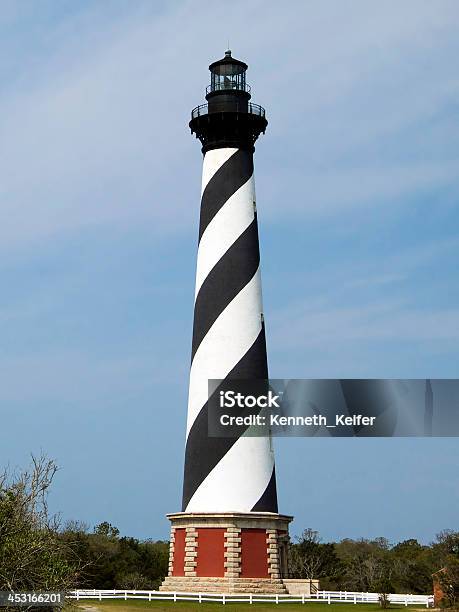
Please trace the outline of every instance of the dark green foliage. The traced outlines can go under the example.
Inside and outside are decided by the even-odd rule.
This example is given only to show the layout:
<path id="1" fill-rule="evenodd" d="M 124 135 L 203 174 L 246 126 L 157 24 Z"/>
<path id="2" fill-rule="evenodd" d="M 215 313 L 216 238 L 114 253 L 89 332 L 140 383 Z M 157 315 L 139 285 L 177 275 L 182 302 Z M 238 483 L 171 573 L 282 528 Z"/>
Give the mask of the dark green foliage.
<path id="1" fill-rule="evenodd" d="M 47 505 L 47 495 L 57 468 L 54 462 L 43 456 L 37 459 L 33 457 L 31 469 L 15 474 L 6 473 L 0 474 L 0 590 L 15 591 L 66 591 L 73 588 L 99 588 L 156 589 L 167 572 L 169 543 L 165 542 L 142 541 L 132 538 L 120 538 L 119 530 L 108 522 L 99 523 L 90 534 L 87 526 L 78 522 L 69 522 L 62 530 L 56 517 L 49 516 Z"/>
<path id="2" fill-rule="evenodd" d="M 379 592 L 379 588 L 382 583 L 393 579 L 394 569 L 394 565 L 391 560 L 391 555 L 390 546 L 385 538 L 378 538 L 374 540 L 357 540 L 345 539 L 335 545 L 337 554 L 344 566 L 345 570 L 342 575 L 340 587 L 349 590 Z"/>
<path id="3" fill-rule="evenodd" d="M 108 523 L 104 522 L 97 526 L 92 534 L 87 532 L 87 528 L 75 528 L 75 523 L 69 524 L 60 535 L 63 540 L 72 541 L 86 567 L 80 577 L 79 588 L 122 589 L 145 589 L 152 590 L 157 588 L 167 573 L 169 546 L 168 542 L 158 541 L 140 541 L 134 538 L 124 537 L 119 538 L 119 530 Z"/>
<path id="4" fill-rule="evenodd" d="M 442 607 L 447 607 L 459 609 L 459 532 L 455 532 L 451 530 L 443 530 L 437 537 L 437 541 L 433 546 L 436 560 L 441 566 L 441 571 L 436 573 L 436 578 L 440 584 L 445 597 L 441 602 Z"/>
<path id="5" fill-rule="evenodd" d="M 410 539 L 397 544 L 392 548 L 390 557 L 394 566 L 394 574 L 395 588 L 412 593 L 424 593 L 431 592 L 432 588 L 432 574 L 438 567 L 436 564 L 432 548 L 418 543 L 417 540 Z"/>
<path id="6" fill-rule="evenodd" d="M 32 457 L 31 468 L 21 473 L 11 474 L 5 471 L 0 477 L 0 590 L 25 591 L 41 590 L 56 591 L 63 591 L 76 585 L 81 564 L 68 542 L 59 539 L 57 519 L 48 515 L 47 498 L 49 488 L 57 469 L 53 461 L 42 456 L 38 458 Z"/>
<path id="7" fill-rule="evenodd" d="M 94 533 L 97 535 L 104 536 L 108 538 L 116 539 L 119 535 L 119 529 L 113 526 L 108 522 L 104 521 L 98 525 L 94 529 Z"/>
<path id="8" fill-rule="evenodd" d="M 338 558 L 333 543 L 322 543 L 317 532 L 309 528 L 303 531 L 301 537 L 297 538 L 296 543 L 290 546 L 289 555 L 289 570 L 293 578 L 319 579 L 329 581 L 338 579 L 344 570 L 342 564 Z"/>
<path id="9" fill-rule="evenodd" d="M 292 577 L 320 579 L 321 588 L 333 590 L 364 591 L 377 592 L 382 594 L 391 592 L 421 594 L 431 593 L 433 588 L 432 574 L 442 567 L 446 567 L 450 570 L 441 576 L 441 580 L 448 584 L 448 601 L 455 602 L 459 601 L 459 532 L 443 531 L 431 545 L 423 545 L 413 538 L 392 546 L 385 538 L 352 540 L 344 539 L 337 543 L 322 543 L 317 532 L 307 528 L 298 540 L 290 545 L 289 561 Z M 383 597 L 382 605 L 388 605 Z"/>

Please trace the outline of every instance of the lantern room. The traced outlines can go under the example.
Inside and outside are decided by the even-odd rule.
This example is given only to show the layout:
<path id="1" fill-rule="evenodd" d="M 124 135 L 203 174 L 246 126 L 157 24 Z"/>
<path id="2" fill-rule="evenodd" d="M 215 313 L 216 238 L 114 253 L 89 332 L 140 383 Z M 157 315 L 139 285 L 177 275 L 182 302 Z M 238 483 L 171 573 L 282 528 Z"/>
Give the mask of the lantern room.
<path id="1" fill-rule="evenodd" d="M 236 59 L 231 56 L 231 52 L 229 49 L 225 54 L 224 58 L 212 63 L 209 67 L 211 74 L 211 83 L 207 89 L 207 93 L 216 92 L 224 90 L 234 90 L 246 92 L 250 92 L 250 88 L 246 83 L 246 73 L 248 66 L 243 62 Z"/>

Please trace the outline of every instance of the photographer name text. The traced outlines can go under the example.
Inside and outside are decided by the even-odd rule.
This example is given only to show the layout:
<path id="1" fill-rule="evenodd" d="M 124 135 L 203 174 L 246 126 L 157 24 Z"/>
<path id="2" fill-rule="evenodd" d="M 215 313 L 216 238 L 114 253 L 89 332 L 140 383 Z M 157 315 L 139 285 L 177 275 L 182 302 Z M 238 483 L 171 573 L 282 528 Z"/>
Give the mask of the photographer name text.
<path id="1" fill-rule="evenodd" d="M 265 415 L 255 414 L 244 416 L 236 416 L 228 414 L 222 414 L 219 419 L 222 426 L 246 426 L 270 426 L 319 427 L 326 427 L 371 426 L 375 426 L 376 416 L 368 416 L 359 414 L 351 415 L 340 414 L 334 415 L 335 418 L 334 423 L 329 423 L 327 417 L 324 415 L 317 414 L 309 416 L 287 416 L 276 414 Z"/>

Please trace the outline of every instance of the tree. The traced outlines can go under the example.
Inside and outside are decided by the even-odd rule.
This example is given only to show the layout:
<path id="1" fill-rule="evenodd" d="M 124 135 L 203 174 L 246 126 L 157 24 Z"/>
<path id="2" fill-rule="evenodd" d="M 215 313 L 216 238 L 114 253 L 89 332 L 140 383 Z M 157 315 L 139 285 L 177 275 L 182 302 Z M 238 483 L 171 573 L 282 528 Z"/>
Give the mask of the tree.
<path id="1" fill-rule="evenodd" d="M 316 579 L 325 578 L 332 579 L 336 579 L 342 569 L 334 549 L 334 544 L 330 543 L 322 543 L 318 532 L 310 528 L 303 531 L 301 537 L 297 538 L 296 544 L 291 544 L 289 548 L 289 571 L 292 576 L 297 578 Z"/>
<path id="2" fill-rule="evenodd" d="M 459 532 L 448 529 L 440 531 L 436 536 L 436 541 L 432 545 L 433 548 L 438 556 L 440 562 L 446 558 L 451 556 L 459 558 Z"/>
<path id="3" fill-rule="evenodd" d="M 436 576 L 444 595 L 442 605 L 448 607 L 457 607 L 459 603 L 459 533 L 452 530 L 443 530 L 436 536 L 436 540 L 432 545 L 436 562 L 442 569 L 442 571 L 437 572 Z"/>
<path id="4" fill-rule="evenodd" d="M 376 590 L 379 595 L 379 600 L 380 606 L 384 609 L 388 608 L 390 603 L 389 596 L 390 593 L 393 592 L 393 586 L 390 580 L 387 576 L 382 576 L 376 583 Z"/>
<path id="5" fill-rule="evenodd" d="M 94 529 L 94 533 L 97 535 L 101 535 L 110 538 L 116 539 L 119 535 L 119 529 L 113 526 L 109 522 L 105 521 L 96 526 Z"/>
<path id="6" fill-rule="evenodd" d="M 416 539 L 410 539 L 399 543 L 391 549 L 390 556 L 393 567 L 393 579 L 395 592 L 425 593 L 431 591 L 432 587 L 432 580 L 431 576 L 436 567 L 432 557 L 432 551 L 429 546 L 421 545 Z"/>
<path id="7" fill-rule="evenodd" d="M 61 538 L 71 540 L 81 559 L 85 561 L 86 569 L 80 574 L 79 588 L 157 589 L 167 573 L 168 567 L 169 542 L 140 541 L 135 538 L 127 537 L 118 537 L 119 530 L 108 522 L 104 522 L 97 526 L 91 534 L 84 525 L 80 529 L 78 523 L 72 521 L 61 534 Z"/>
<path id="8" fill-rule="evenodd" d="M 365 540 L 367 539 L 355 540 L 347 539 L 343 540 L 336 546 L 337 554 L 345 568 L 343 579 L 343 585 L 347 590 L 366 591 L 376 591 L 378 586 L 382 580 L 388 581 L 392 579 L 393 568 L 390 562 L 390 554 L 388 547 L 387 540 L 378 537 L 376 540 Z"/>
<path id="9" fill-rule="evenodd" d="M 441 602 L 442 607 L 448 607 L 459 608 L 459 560 L 456 556 L 452 555 L 447 560 L 447 564 L 443 571 L 438 572 L 436 575 L 444 596 Z"/>
<path id="10" fill-rule="evenodd" d="M 51 484 L 58 468 L 53 460 L 42 455 L 37 458 L 32 456 L 30 468 L 22 472 L 10 474 L 6 469 L 0 476 L 0 590 L 19 591 L 47 590 L 52 591 L 64 591 L 75 586 L 82 566 L 69 541 L 62 541 L 59 536 L 59 526 L 57 517 L 49 515 L 47 502 L 47 498 Z"/>

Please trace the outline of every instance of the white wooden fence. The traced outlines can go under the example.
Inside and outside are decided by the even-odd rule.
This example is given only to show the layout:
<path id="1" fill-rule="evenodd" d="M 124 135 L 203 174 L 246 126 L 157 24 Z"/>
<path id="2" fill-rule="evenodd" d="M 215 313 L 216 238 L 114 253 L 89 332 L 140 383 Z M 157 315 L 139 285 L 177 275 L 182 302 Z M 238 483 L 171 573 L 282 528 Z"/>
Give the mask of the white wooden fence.
<path id="1" fill-rule="evenodd" d="M 151 601 L 161 600 L 178 601 L 194 601 L 199 603 L 210 602 L 218 602 L 223 604 L 237 602 L 253 604 L 261 602 L 278 604 L 285 603 L 305 603 L 322 601 L 330 604 L 344 602 L 356 604 L 361 603 L 379 603 L 379 593 L 374 593 L 339 591 L 321 591 L 308 595 L 260 594 L 247 594 L 243 593 L 235 594 L 212 593 L 171 592 L 138 590 L 76 590 L 70 592 L 67 597 L 79 601 L 87 599 L 95 599 L 99 600 L 108 599 L 141 599 Z M 433 595 L 393 594 L 389 594 L 390 603 L 407 606 L 412 605 L 433 607 Z"/>

